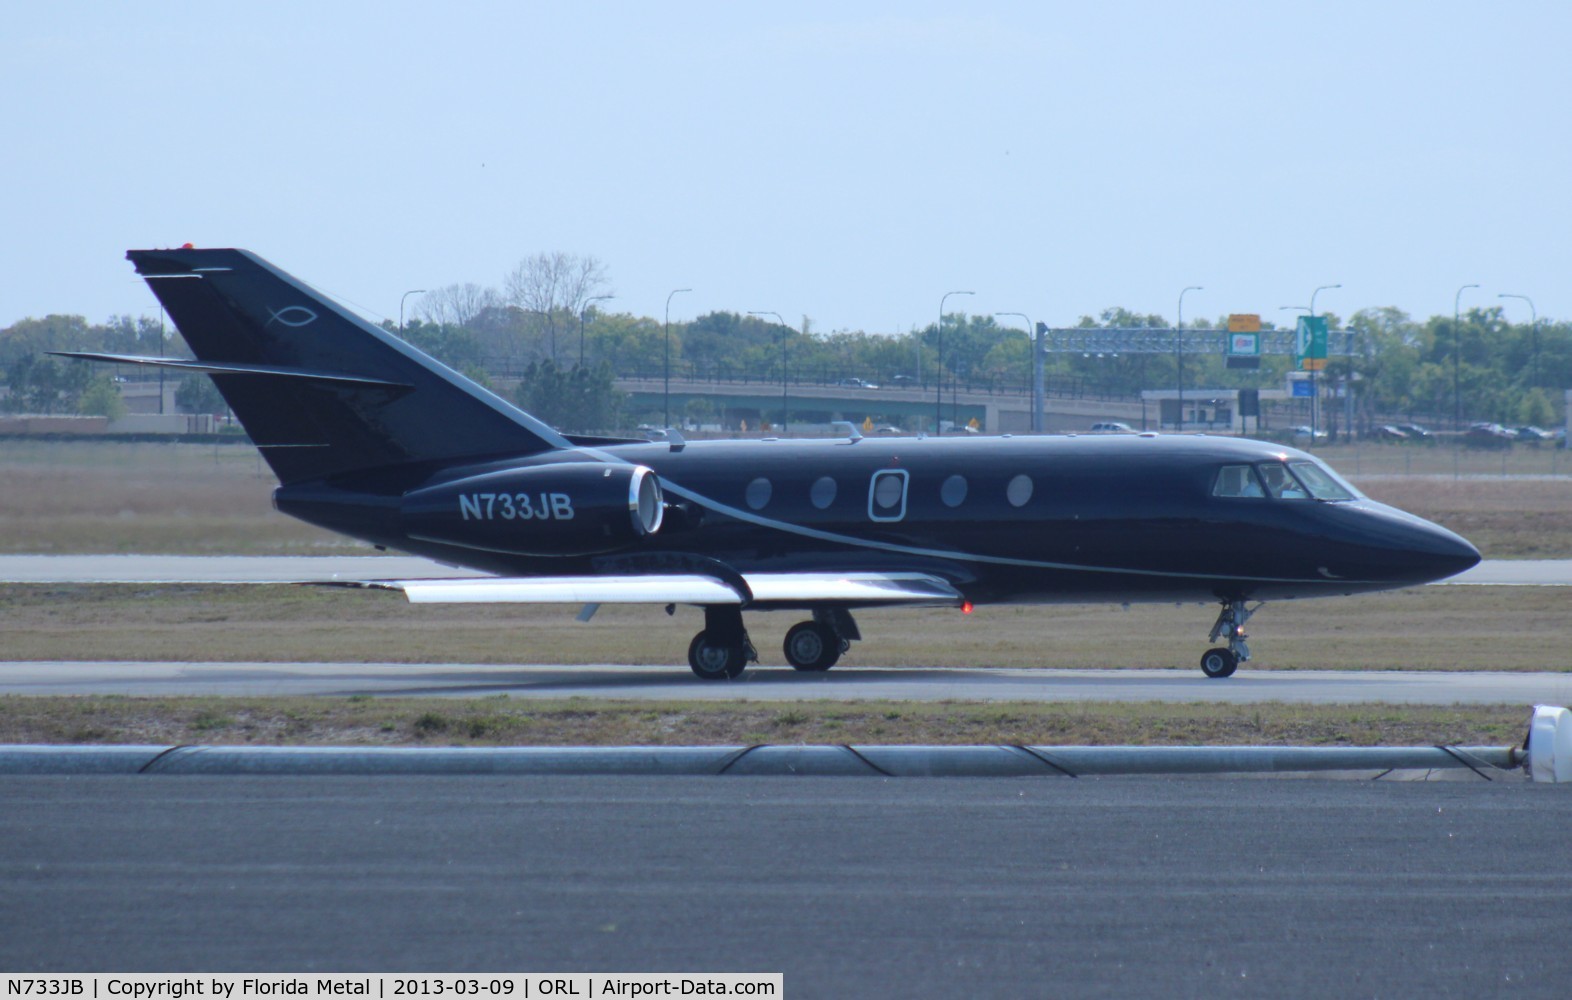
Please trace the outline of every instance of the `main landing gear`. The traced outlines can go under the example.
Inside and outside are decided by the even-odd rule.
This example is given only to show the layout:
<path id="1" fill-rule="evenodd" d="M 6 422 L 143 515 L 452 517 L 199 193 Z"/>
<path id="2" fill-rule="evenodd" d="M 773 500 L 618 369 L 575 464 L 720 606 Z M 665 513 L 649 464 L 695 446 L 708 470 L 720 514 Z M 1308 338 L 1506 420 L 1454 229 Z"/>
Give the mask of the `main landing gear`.
<path id="1" fill-rule="evenodd" d="M 709 680 L 735 679 L 743 672 L 749 662 L 757 661 L 757 653 L 743 627 L 740 608 L 733 606 L 705 606 L 705 628 L 693 637 L 688 652 L 690 667 L 700 679 Z"/>
<path id="2" fill-rule="evenodd" d="M 1215 642 L 1222 636 L 1227 636 L 1228 646 L 1209 649 L 1201 658 L 1200 665 L 1203 672 L 1208 678 L 1219 679 L 1231 676 L 1240 663 L 1248 661 L 1250 657 L 1244 625 L 1260 605 L 1253 609 L 1247 607 L 1244 598 L 1223 599 L 1222 609 L 1210 632 L 1209 641 Z"/>
<path id="3" fill-rule="evenodd" d="M 739 677 L 749 662 L 757 662 L 757 653 L 743 626 L 740 609 L 734 606 L 705 606 L 705 629 L 695 635 L 689 646 L 689 664 L 695 675 L 704 680 L 725 680 Z M 787 633 L 783 646 L 786 659 L 797 671 L 820 672 L 829 670 L 849 648 L 851 642 L 862 637 L 850 613 L 844 609 L 816 609 L 812 620 L 796 624 Z"/>
<path id="4" fill-rule="evenodd" d="M 784 656 L 797 671 L 820 672 L 829 670 L 849 648 L 851 641 L 861 638 L 855 622 L 849 612 L 843 609 L 819 609 L 814 611 L 814 619 L 794 625 L 787 633 L 783 645 Z"/>

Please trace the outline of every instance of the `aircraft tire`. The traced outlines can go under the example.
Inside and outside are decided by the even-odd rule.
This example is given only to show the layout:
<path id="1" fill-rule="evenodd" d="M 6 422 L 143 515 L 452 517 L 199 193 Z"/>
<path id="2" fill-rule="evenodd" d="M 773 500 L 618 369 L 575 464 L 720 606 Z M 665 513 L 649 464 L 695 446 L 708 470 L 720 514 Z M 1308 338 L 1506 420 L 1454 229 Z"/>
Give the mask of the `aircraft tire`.
<path id="1" fill-rule="evenodd" d="M 688 654 L 690 666 L 696 676 L 704 680 L 729 680 L 740 676 L 746 667 L 747 653 L 743 646 L 724 646 L 709 644 L 706 631 L 699 631 L 690 643 Z"/>
<path id="2" fill-rule="evenodd" d="M 786 635 L 783 645 L 783 651 L 786 659 L 796 670 L 810 672 L 821 672 L 829 670 L 838 660 L 843 650 L 843 642 L 831 627 L 815 621 L 806 621 L 793 626 Z"/>
<path id="3" fill-rule="evenodd" d="M 1230 676 L 1236 671 L 1238 664 L 1237 656 L 1227 648 L 1219 647 L 1208 650 L 1201 659 L 1200 665 L 1203 672 L 1209 679 L 1222 679 Z"/>

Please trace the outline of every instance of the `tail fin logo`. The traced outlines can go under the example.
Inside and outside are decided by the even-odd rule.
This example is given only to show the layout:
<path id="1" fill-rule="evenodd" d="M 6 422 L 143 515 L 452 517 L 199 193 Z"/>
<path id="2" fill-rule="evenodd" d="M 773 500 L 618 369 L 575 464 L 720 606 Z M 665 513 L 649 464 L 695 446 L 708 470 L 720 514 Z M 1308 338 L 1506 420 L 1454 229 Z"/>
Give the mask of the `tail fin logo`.
<path id="1" fill-rule="evenodd" d="M 306 326 L 320 318 L 316 312 L 304 306 L 292 305 L 276 311 L 269 310 L 271 316 L 268 325 L 277 322 L 289 327 L 297 328 Z"/>

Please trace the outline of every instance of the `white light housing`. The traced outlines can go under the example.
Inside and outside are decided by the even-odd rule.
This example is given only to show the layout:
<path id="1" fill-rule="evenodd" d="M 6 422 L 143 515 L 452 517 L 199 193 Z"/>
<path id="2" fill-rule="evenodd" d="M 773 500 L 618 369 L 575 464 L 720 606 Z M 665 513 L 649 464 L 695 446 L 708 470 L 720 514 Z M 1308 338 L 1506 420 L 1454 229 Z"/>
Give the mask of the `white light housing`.
<path id="1" fill-rule="evenodd" d="M 1565 707 L 1537 705 L 1534 710 L 1528 737 L 1526 767 L 1533 782 L 1572 782 L 1572 713 Z"/>

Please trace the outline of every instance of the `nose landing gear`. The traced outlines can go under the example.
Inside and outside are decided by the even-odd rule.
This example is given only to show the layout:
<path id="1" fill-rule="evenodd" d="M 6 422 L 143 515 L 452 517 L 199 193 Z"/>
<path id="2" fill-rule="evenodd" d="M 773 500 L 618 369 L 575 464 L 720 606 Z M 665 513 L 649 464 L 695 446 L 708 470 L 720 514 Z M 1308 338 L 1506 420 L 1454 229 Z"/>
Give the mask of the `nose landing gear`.
<path id="1" fill-rule="evenodd" d="M 1250 657 L 1244 625 L 1261 605 L 1257 604 L 1256 608 L 1248 608 L 1246 600 L 1242 598 L 1223 599 L 1222 609 L 1210 632 L 1209 641 L 1216 642 L 1220 637 L 1227 636 L 1227 646 L 1209 649 L 1201 658 L 1200 665 L 1203 672 L 1208 678 L 1221 679 L 1232 675 L 1240 663 L 1248 661 Z"/>

